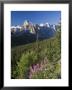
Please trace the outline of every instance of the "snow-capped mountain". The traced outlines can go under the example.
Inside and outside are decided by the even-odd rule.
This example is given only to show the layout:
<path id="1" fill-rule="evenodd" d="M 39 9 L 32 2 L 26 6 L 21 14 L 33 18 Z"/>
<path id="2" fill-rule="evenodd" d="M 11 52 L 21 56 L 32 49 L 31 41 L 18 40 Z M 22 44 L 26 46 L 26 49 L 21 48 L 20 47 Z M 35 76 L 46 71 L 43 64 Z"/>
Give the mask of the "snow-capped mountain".
<path id="1" fill-rule="evenodd" d="M 56 30 L 55 25 L 50 25 L 48 22 L 39 24 L 34 24 L 31 22 L 27 20 L 26 19 L 21 27 L 20 25 L 12 26 L 11 29 L 12 35 L 14 33 L 18 33 L 22 31 L 24 31 L 26 34 L 26 32 L 30 33 L 35 34 L 37 30 L 45 30 L 43 31 L 47 30 L 51 30 L 51 29 L 55 31 Z"/>
<path id="2" fill-rule="evenodd" d="M 38 37 L 38 41 L 39 40 L 47 39 L 54 36 L 55 34 L 55 25 L 51 25 L 48 23 L 46 23 L 42 24 L 44 23 L 38 24 L 33 24 L 32 22 L 25 20 L 23 24 L 24 25 L 19 26 L 21 25 L 13 26 L 11 28 L 11 34 L 12 46 L 23 44 L 25 44 L 33 42 L 37 40 Z"/>
<path id="3" fill-rule="evenodd" d="M 45 25 L 42 23 L 38 26 L 43 27 Z"/>
<path id="4" fill-rule="evenodd" d="M 50 27 L 49 23 L 48 22 L 46 23 L 43 24 L 42 22 L 39 26 L 42 27 Z"/>

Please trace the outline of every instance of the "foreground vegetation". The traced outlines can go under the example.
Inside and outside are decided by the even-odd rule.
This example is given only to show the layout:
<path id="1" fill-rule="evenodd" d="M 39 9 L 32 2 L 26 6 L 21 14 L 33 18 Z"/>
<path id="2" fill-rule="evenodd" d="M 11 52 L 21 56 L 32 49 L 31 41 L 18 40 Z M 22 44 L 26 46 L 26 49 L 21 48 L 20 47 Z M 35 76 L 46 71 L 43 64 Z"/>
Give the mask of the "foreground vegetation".
<path id="1" fill-rule="evenodd" d="M 57 31 L 55 36 L 49 39 L 44 40 L 40 41 L 36 41 L 36 42 L 20 46 L 19 46 L 12 48 L 11 53 L 11 78 L 14 79 L 57 79 L 61 78 L 61 31 L 59 30 Z"/>

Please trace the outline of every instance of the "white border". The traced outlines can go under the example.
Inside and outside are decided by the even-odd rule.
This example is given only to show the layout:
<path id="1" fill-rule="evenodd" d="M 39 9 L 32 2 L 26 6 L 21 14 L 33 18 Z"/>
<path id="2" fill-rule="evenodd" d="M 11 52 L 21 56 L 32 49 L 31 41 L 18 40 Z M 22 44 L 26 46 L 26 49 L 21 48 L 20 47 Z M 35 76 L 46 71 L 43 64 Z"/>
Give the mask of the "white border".
<path id="1" fill-rule="evenodd" d="M 68 16 L 69 18 L 68 12 L 69 14 L 69 4 L 4 4 L 4 85 L 5 87 L 9 86 L 7 87 L 14 86 L 24 86 L 22 87 L 27 86 L 68 86 L 68 39 L 69 21 Z M 37 10 L 42 11 L 61 11 L 61 25 L 62 23 L 61 28 L 62 33 L 61 42 L 61 74 L 62 78 L 60 79 L 51 79 L 53 80 L 47 79 L 16 79 L 14 80 L 10 78 L 11 76 L 11 40 L 10 36 L 11 37 L 10 33 L 11 19 L 11 13 L 9 12 L 14 11 L 30 11 L 28 10 L 33 11 L 39 11 Z"/>

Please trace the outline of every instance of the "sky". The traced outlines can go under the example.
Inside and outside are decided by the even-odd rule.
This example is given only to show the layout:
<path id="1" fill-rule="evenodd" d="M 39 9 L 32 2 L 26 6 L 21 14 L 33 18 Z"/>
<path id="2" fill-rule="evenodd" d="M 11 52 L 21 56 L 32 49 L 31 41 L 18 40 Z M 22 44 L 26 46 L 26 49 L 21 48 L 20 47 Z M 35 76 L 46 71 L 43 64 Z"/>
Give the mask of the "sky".
<path id="1" fill-rule="evenodd" d="M 24 21 L 27 20 L 28 20 L 34 24 L 48 23 L 47 22 L 50 24 L 57 24 L 60 20 L 61 16 L 61 12 L 59 11 L 11 11 L 11 26 L 19 25 L 23 25 Z"/>

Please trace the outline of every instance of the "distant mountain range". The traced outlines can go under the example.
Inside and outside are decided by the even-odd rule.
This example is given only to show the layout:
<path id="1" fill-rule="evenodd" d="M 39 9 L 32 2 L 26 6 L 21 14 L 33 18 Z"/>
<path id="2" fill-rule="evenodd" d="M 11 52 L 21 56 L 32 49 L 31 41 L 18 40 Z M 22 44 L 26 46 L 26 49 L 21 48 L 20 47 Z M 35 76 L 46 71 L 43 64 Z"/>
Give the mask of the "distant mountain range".
<path id="1" fill-rule="evenodd" d="M 26 44 L 34 42 L 38 39 L 39 40 L 47 39 L 54 36 L 56 31 L 55 25 L 49 25 L 48 23 L 44 24 L 37 25 L 39 24 L 34 25 L 28 21 L 25 21 L 23 25 L 21 26 L 12 26 L 11 29 L 11 43 L 12 47 L 15 46 Z"/>
<path id="2" fill-rule="evenodd" d="M 27 20 L 25 20 L 23 24 L 24 25 L 19 26 L 21 25 L 11 26 L 11 30 L 12 34 L 17 33 L 15 32 L 20 32 L 24 30 L 26 32 L 30 31 L 28 32 L 33 33 L 37 32 L 34 30 L 41 30 L 41 28 L 50 28 L 55 30 L 56 29 L 56 25 L 51 25 L 48 23 L 46 23 L 42 24 L 44 23 L 38 24 L 34 24 L 31 22 Z"/>

